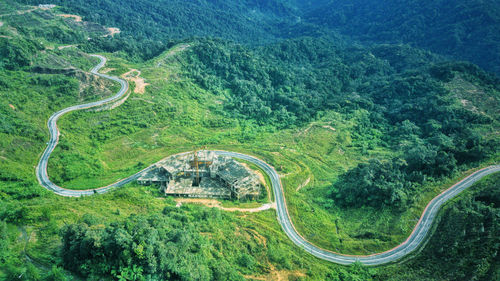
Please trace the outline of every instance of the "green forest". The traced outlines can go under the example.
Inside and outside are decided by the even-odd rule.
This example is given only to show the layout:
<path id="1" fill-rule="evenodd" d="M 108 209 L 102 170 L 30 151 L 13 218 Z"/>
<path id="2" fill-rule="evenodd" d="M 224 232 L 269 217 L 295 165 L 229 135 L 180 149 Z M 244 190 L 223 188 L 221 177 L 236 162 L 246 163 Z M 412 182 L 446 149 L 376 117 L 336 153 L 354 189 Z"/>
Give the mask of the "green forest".
<path id="1" fill-rule="evenodd" d="M 156 187 L 143 187 L 134 182 L 110 193 L 77 198 L 60 197 L 40 186 L 34 169 L 48 141 L 47 120 L 51 114 L 66 107 L 109 97 L 118 91 L 120 85 L 88 73 L 99 61 L 88 54 L 100 53 L 109 59 L 102 71 L 117 77 L 133 71 L 147 83 L 140 92 L 138 80 L 130 80 L 130 98 L 114 109 L 80 110 L 59 119 L 60 141 L 49 161 L 48 173 L 55 184 L 70 189 L 93 189 L 129 176 L 171 154 L 203 147 L 241 152 L 261 158 L 274 167 L 281 178 L 289 214 L 298 232 L 314 245 L 344 254 L 365 255 L 386 251 L 406 240 L 430 200 L 477 169 L 499 163 L 500 99 L 498 16 L 499 6 L 492 1 L 447 3 L 440 1 L 424 4 L 413 1 L 224 1 L 94 1 L 52 1 L 57 7 L 49 9 L 27 6 L 47 3 L 33 0 L 7 0 L 0 3 L 0 280 L 493 280 L 500 279 L 499 240 L 500 195 L 498 173 L 488 176 L 444 205 L 422 247 L 396 263 L 371 268 L 360 263 L 344 266 L 320 260 L 297 246 L 284 233 L 273 209 L 257 212 L 231 212 L 196 204 L 181 204 L 174 198 L 162 196 Z M 220 201 L 221 206 L 247 208 L 273 202 L 263 198 L 258 202 Z M 121 32 L 110 36 L 108 27 L 118 27 Z M 60 14 L 81 15 L 82 21 Z"/>
<path id="2" fill-rule="evenodd" d="M 426 2 L 416 1 L 401 1 L 389 0 L 383 1 L 369 0 L 357 1 L 336 0 L 332 1 L 321 1 L 324 5 L 318 5 L 311 0 L 304 16 L 308 20 L 321 26 L 325 25 L 336 29 L 342 33 L 368 42 L 406 43 L 430 50 L 436 53 L 450 56 L 463 60 L 471 61 L 490 71 L 499 73 L 500 51 L 498 44 L 500 37 L 500 8 L 497 1 L 491 0 L 455 1 L 451 2 L 442 0 Z"/>
<path id="3" fill-rule="evenodd" d="M 71 0 L 67 1 L 57 0 L 50 3 L 61 5 L 64 11 L 81 15 L 87 20 L 109 26 L 119 26 L 124 32 L 119 36 L 125 39 L 98 40 L 90 43 L 94 50 L 103 49 L 107 51 L 124 50 L 129 53 L 144 58 L 151 58 L 167 48 L 172 40 L 200 37 L 220 38 L 250 45 L 263 45 L 283 39 L 304 36 L 337 36 L 341 34 L 346 37 L 343 41 L 360 40 L 366 43 L 408 44 L 463 61 L 467 60 L 479 65 L 488 71 L 500 73 L 500 48 L 498 44 L 500 37 L 500 8 L 495 0 L 475 1 L 460 0 L 451 3 L 443 0 L 424 3 L 409 0 L 401 1 L 388 0 L 384 1 L 321 0 L 307 1 L 289 0 L 201 1 L 176 1 L 172 0 L 152 1 L 147 0 L 133 1 Z M 32 4 L 46 4 L 39 0 L 18 0 L 22 2 Z M 97 5 L 102 8 L 96 10 Z"/>

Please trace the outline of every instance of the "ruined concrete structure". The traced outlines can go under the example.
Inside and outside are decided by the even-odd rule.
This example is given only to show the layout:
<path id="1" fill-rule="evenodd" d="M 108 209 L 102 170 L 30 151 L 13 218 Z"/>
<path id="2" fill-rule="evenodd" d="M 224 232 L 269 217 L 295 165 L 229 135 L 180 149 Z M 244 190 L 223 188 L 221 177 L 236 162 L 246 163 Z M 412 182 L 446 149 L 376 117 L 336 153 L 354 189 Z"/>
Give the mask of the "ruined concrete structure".
<path id="1" fill-rule="evenodd" d="M 182 196 L 185 197 L 239 199 L 255 199 L 260 195 L 261 187 L 261 182 L 258 176 L 255 172 L 241 164 L 231 158 L 217 155 L 212 151 L 204 150 L 188 154 L 176 155 L 169 158 L 156 164 L 154 168 L 138 177 L 138 183 L 145 185 L 158 185 L 166 195 Z"/>

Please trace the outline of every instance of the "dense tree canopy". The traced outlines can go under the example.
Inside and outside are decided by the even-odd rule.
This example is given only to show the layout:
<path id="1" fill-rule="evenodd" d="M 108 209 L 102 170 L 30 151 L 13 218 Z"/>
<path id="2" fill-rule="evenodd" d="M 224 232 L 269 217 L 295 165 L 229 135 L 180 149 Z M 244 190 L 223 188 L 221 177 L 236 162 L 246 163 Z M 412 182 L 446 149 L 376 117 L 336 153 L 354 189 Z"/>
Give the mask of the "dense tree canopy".
<path id="1" fill-rule="evenodd" d="M 94 278 L 101 276 L 111 276 L 120 280 L 238 280 L 243 278 L 229 265 L 227 260 L 214 258 L 215 250 L 207 237 L 202 236 L 197 228 L 201 227 L 201 223 L 211 224 L 222 219 L 220 213 L 217 209 L 207 210 L 189 214 L 182 210 L 168 207 L 164 210 L 164 214 L 147 216 L 132 216 L 121 222 L 117 222 L 106 225 L 99 225 L 95 219 L 89 216 L 84 217 L 81 223 L 69 225 L 62 229 L 63 246 L 62 255 L 65 267 L 84 276 Z M 248 260 L 241 265 L 248 266 Z M 246 256 L 245 260 L 254 259 Z"/>
<path id="2" fill-rule="evenodd" d="M 89 43 L 93 48 L 111 51 L 124 50 L 136 57 L 151 58 L 158 54 L 167 47 L 169 41 L 197 37 L 223 38 L 250 45 L 264 44 L 286 38 L 305 36 L 331 35 L 337 32 L 344 34 L 349 38 L 370 42 L 385 43 L 405 43 L 462 60 L 471 61 L 490 71 L 500 73 L 500 33 L 500 7 L 494 0 L 464 0 L 451 2 L 442 0 L 423 3 L 419 1 L 372 0 L 298 1 L 294 0 L 194 1 L 164 0 L 160 1 L 144 0 L 130 0 L 117 2 L 109 0 L 74 0 L 68 1 L 56 0 L 51 3 L 61 5 L 65 11 L 83 15 L 85 20 L 96 22 L 108 26 L 117 26 L 123 31 L 117 38 L 96 39 Z M 17 0 L 21 3 L 44 4 L 43 0 Z M 100 9 L 94 9 L 98 5 Z"/>
<path id="3" fill-rule="evenodd" d="M 336 215 L 322 210 L 337 205 L 344 214 L 357 207 L 362 212 L 383 209 L 390 220 L 412 207 L 417 196 L 434 181 L 445 179 L 498 158 L 498 108 L 500 80 L 469 63 L 445 62 L 445 58 L 414 46 L 475 61 L 495 71 L 498 65 L 497 14 L 484 12 L 477 1 L 457 2 L 461 12 L 453 23 L 448 24 L 457 8 L 441 13 L 444 0 L 421 4 L 417 1 L 378 1 L 175 1 L 54 0 L 61 7 L 45 11 L 39 9 L 13 16 L 3 15 L 23 8 L 8 0 L 0 3 L 2 25 L 0 31 L 0 190 L 0 275 L 9 279 L 65 280 L 61 267 L 48 268 L 43 278 L 23 254 L 27 251 L 47 255 L 39 260 L 56 263 L 89 280 L 240 280 L 243 274 L 267 274 L 272 266 L 280 270 L 304 269 L 310 279 L 370 280 L 375 273 L 357 264 L 349 268 L 331 266 L 323 273 L 322 264 L 298 251 L 284 235 L 275 235 L 279 225 L 264 212 L 249 219 L 195 206 L 166 207 L 162 214 L 149 205 L 155 200 L 150 189 L 129 188 L 125 193 L 58 201 L 38 185 L 32 169 L 46 143 L 46 118 L 57 110 L 98 96 L 96 91 L 114 87 L 77 78 L 77 68 L 87 71 L 95 62 L 81 52 L 107 52 L 117 76 L 130 67 L 149 69 L 142 74 L 151 76 L 151 60 L 180 41 L 188 48 L 168 58 L 172 68 L 157 64 L 158 73 L 175 72 L 176 81 L 148 80 L 155 94 L 130 99 L 116 110 L 96 114 L 95 122 L 85 123 L 89 112 L 74 112 L 65 124 L 68 133 L 59 141 L 60 154 L 51 165 L 58 172 L 50 177 L 56 182 L 67 182 L 87 176 L 97 178 L 113 169 L 129 175 L 146 165 L 144 159 L 128 166 L 105 164 L 111 147 L 160 154 L 198 142 L 257 151 L 271 158 L 270 163 L 281 164 L 313 145 L 328 147 L 329 157 L 305 151 L 306 166 L 324 187 L 309 185 L 317 199 L 298 192 L 290 194 L 293 208 L 303 203 L 311 213 L 324 215 L 325 222 Z M 440 273 L 441 279 L 496 279 L 497 250 L 498 196 L 492 192 L 471 198 L 445 213 L 445 218 L 455 224 L 440 224 L 445 231 L 425 254 L 460 266 L 457 274 Z M 348 122 L 321 142 L 299 135 L 317 123 Z M 112 37 L 103 35 L 104 27 L 94 23 L 78 23 L 55 15 L 60 12 L 81 14 L 84 20 L 119 27 L 123 32 Z M 95 197 L 109 216 L 108 222 L 79 212 L 89 211 Z M 38 238 L 20 247 L 18 226 L 32 226 Z M 120 210 L 109 212 L 113 202 L 149 215 L 120 215 Z M 369 239 L 376 244 L 387 238 L 385 234 L 366 232 L 349 238 Z M 254 139 L 263 130 L 287 137 L 283 140 Z M 421 6 L 427 16 L 414 15 L 414 9 L 400 8 L 408 4 Z M 346 164 L 331 167 L 331 159 L 345 159 Z M 416 264 L 433 272 L 441 260 L 437 259 L 434 266 Z M 62 248 L 57 233 L 67 219 L 73 220 L 61 229 Z M 125 136 L 134 143 L 123 142 L 111 143 Z M 465 229 L 464 235 L 453 231 L 457 225 Z M 47 2 L 35 0 L 18 1 L 35 4 Z M 75 44 L 78 48 L 61 48 L 63 44 Z M 464 84 L 473 90 L 453 89 Z M 262 226 L 263 237 L 252 227 Z M 32 249 L 50 244 L 53 249 Z M 147 136 L 154 133 L 154 146 Z M 360 161 L 352 169 L 349 161 Z M 288 151 L 274 158 L 280 149 Z M 485 25 L 484 34 L 476 27 Z M 145 197 L 138 204 L 136 195 Z M 286 184 L 298 180 L 291 177 Z"/>
<path id="4" fill-rule="evenodd" d="M 451 55 L 461 60 L 468 60 L 478 64 L 488 70 L 500 73 L 500 32 L 500 7 L 495 0 L 472 0 L 449 1 L 441 0 L 424 2 L 420 1 L 376 0 L 336 0 L 334 1 L 313 1 L 306 4 L 304 18 L 321 26 L 329 26 L 349 36 L 368 41 L 390 43 L 406 43 L 425 48 L 437 53 Z"/>
<path id="5" fill-rule="evenodd" d="M 336 200 L 345 206 L 354 207 L 359 207 L 364 205 L 378 208 L 384 205 L 399 208 L 405 207 L 410 199 L 408 194 L 412 192 L 412 183 L 406 180 L 406 175 L 401 168 L 403 162 L 398 159 L 384 162 L 374 159 L 366 163 L 361 164 L 354 169 L 350 170 L 340 178 L 338 182 L 335 186 L 334 195 Z"/>

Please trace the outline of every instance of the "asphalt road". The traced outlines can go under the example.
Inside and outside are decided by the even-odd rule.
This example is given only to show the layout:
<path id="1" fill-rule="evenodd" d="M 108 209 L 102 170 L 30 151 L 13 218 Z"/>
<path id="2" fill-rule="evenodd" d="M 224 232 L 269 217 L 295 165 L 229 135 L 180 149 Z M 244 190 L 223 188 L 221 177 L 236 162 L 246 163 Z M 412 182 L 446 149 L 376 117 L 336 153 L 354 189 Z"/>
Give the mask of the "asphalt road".
<path id="1" fill-rule="evenodd" d="M 91 72 L 101 77 L 109 79 L 120 83 L 121 87 L 119 91 L 114 96 L 98 101 L 69 107 L 61 110 L 53 114 L 48 121 L 48 126 L 50 137 L 50 139 L 45 150 L 40 159 L 39 163 L 36 168 L 36 175 L 41 185 L 59 195 L 64 196 L 77 197 L 85 195 L 91 195 L 95 193 L 104 193 L 110 190 L 128 183 L 139 177 L 144 170 L 137 173 L 127 178 L 110 185 L 96 189 L 82 190 L 71 190 L 62 188 L 51 182 L 48 176 L 47 169 L 48 161 L 52 152 L 53 152 L 59 141 L 59 131 L 57 127 L 57 122 L 60 117 L 65 114 L 73 111 L 95 107 L 119 100 L 125 95 L 129 88 L 127 81 L 119 78 L 99 73 L 97 72 L 106 64 L 106 58 L 98 55 L 91 55 L 100 59 L 100 63 L 93 68 Z"/>
<path id="2" fill-rule="evenodd" d="M 411 252 L 417 249 L 422 242 L 429 231 L 441 205 L 451 199 L 483 177 L 490 174 L 500 171 L 500 165 L 491 166 L 478 171 L 467 177 L 436 197 L 428 204 L 413 231 L 406 241 L 394 248 L 384 252 L 366 256 L 359 256 L 345 255 L 329 251 L 318 247 L 310 243 L 297 232 L 292 223 L 288 213 L 282 185 L 279 176 L 276 172 L 273 167 L 261 160 L 252 156 L 234 152 L 218 151 L 218 154 L 242 159 L 253 163 L 259 166 L 269 175 L 274 193 L 277 206 L 277 210 L 278 220 L 288 237 L 297 245 L 306 251 L 319 258 L 332 262 L 346 265 L 358 261 L 366 265 L 379 265 L 396 261 Z"/>
<path id="3" fill-rule="evenodd" d="M 287 236 L 297 245 L 318 258 L 332 262 L 346 265 L 358 261 L 366 265 L 379 265 L 389 263 L 399 259 L 418 248 L 428 233 L 441 205 L 448 201 L 483 177 L 490 174 L 500 171 L 500 165 L 491 166 L 480 170 L 467 177 L 436 197 L 428 204 L 413 231 L 406 241 L 394 248 L 384 252 L 366 256 L 343 255 L 320 248 L 310 243 L 297 232 L 292 223 L 287 208 L 284 193 L 280 178 L 274 168 L 258 158 L 248 155 L 235 152 L 221 151 L 216 151 L 217 154 L 242 159 L 253 163 L 263 169 L 270 178 L 277 206 L 277 212 L 278 220 Z M 139 172 L 129 177 L 107 186 L 95 189 L 81 190 L 72 190 L 59 187 L 50 181 L 47 172 L 47 164 L 51 154 L 58 143 L 59 133 L 56 122 L 64 114 L 72 111 L 94 107 L 118 100 L 124 96 L 128 89 L 128 82 L 119 78 L 98 73 L 99 69 L 103 67 L 106 62 L 106 58 L 96 55 L 92 55 L 102 60 L 91 72 L 102 77 L 121 83 L 121 88 L 115 96 L 99 101 L 70 107 L 56 112 L 49 118 L 48 125 L 50 136 L 50 140 L 46 149 L 42 155 L 36 170 L 37 177 L 41 185 L 59 195 L 73 197 L 92 195 L 96 193 L 104 193 L 138 179 L 141 173 L 152 168 L 154 164 Z"/>

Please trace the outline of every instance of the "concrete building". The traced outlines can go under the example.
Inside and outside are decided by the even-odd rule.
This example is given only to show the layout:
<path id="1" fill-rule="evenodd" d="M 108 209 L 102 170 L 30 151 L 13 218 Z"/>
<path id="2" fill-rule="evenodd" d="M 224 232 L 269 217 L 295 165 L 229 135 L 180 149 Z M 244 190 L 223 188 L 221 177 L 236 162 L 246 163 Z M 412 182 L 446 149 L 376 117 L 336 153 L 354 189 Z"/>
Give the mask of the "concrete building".
<path id="1" fill-rule="evenodd" d="M 145 185 L 158 185 L 166 195 L 180 196 L 184 197 L 238 199 L 255 199 L 259 197 L 261 190 L 261 182 L 258 176 L 255 172 L 231 158 L 217 155 L 212 151 L 202 150 L 190 154 L 176 155 L 156 164 L 155 168 L 141 175 L 138 179 L 138 183 Z"/>

